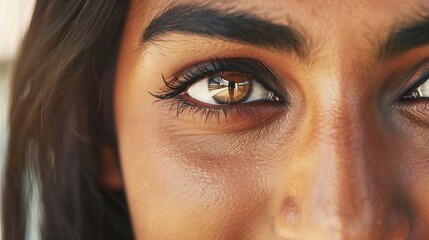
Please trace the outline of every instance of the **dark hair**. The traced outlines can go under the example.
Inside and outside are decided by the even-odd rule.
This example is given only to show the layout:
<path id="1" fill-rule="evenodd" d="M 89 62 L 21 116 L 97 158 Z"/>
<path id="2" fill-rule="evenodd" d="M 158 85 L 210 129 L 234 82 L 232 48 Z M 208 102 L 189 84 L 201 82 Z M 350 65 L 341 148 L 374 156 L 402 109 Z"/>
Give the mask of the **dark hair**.
<path id="1" fill-rule="evenodd" d="M 112 110 L 112 95 L 115 61 L 118 46 L 129 3 L 125 0 L 114 1 L 96 0 L 38 0 L 35 9 L 28 32 L 25 37 L 12 82 L 10 121 L 10 136 L 7 155 L 3 199 L 3 220 L 4 240 L 24 240 L 28 222 L 29 201 L 34 194 L 33 189 L 40 189 L 43 221 L 41 227 L 42 239 L 132 239 L 132 232 L 124 193 L 103 188 L 98 180 L 97 171 L 100 160 L 100 144 L 108 142 L 116 151 L 116 144 Z"/>

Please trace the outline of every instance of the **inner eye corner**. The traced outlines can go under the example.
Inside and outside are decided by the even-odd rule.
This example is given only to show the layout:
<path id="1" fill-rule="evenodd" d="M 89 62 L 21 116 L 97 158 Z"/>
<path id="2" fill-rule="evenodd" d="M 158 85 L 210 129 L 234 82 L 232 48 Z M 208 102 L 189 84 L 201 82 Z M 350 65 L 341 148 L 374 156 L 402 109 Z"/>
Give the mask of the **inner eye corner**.
<path id="1" fill-rule="evenodd" d="M 426 98 L 429 99 L 429 79 L 424 82 L 416 87 L 414 87 L 403 94 L 400 99 L 403 100 L 407 100 L 422 99 Z"/>

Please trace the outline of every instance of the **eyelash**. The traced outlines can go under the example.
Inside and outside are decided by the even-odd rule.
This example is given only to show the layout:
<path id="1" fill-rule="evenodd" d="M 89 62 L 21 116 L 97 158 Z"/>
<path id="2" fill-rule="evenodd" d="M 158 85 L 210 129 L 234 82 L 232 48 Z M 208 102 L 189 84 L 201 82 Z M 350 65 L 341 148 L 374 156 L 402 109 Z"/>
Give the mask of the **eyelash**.
<path id="1" fill-rule="evenodd" d="M 204 66 L 197 65 L 197 70 L 200 71 L 196 73 L 191 71 L 188 72 L 183 74 L 174 76 L 172 81 L 167 81 L 165 77 L 166 76 L 162 76 L 163 81 L 165 85 L 167 88 L 167 90 L 162 90 L 161 88 L 161 94 L 157 94 L 149 93 L 153 96 L 160 99 L 169 99 L 177 96 L 182 93 L 190 86 L 200 79 L 201 79 L 205 76 L 209 75 L 211 73 L 208 70 L 203 68 Z"/>
<path id="2" fill-rule="evenodd" d="M 405 97 L 408 95 L 420 86 L 424 84 L 425 82 L 429 80 L 429 69 L 426 69 L 424 74 L 422 76 L 418 76 L 419 80 L 414 83 L 409 87 L 406 90 L 402 96 L 401 94 L 401 100 L 404 101 L 411 101 L 416 100 L 416 99 L 409 97 Z M 425 100 L 429 101 L 429 98 L 424 97 Z"/>
<path id="3" fill-rule="evenodd" d="M 282 96 L 269 85 L 266 76 L 271 79 L 272 85 L 275 85 L 278 81 L 269 70 L 263 64 L 250 59 L 238 59 L 232 59 L 214 60 L 207 62 L 197 64 L 182 72 L 177 75 L 173 76 L 171 82 L 162 76 L 166 89 L 161 89 L 160 93 L 149 93 L 160 100 L 172 99 L 171 103 L 170 110 L 176 110 L 176 117 L 186 113 L 192 116 L 196 116 L 199 114 L 206 122 L 215 117 L 219 123 L 222 115 L 226 120 L 230 114 L 245 114 L 250 116 L 254 115 L 251 105 L 256 103 L 246 103 L 224 106 L 205 106 L 195 104 L 190 101 L 186 100 L 185 93 L 187 89 L 195 83 L 204 78 L 227 72 L 230 73 L 236 73 L 250 76 L 256 81 L 262 85 L 268 90 L 273 92 L 276 96 Z M 281 98 L 280 103 L 286 107 L 286 101 Z M 257 72 L 260 71 L 263 73 L 252 74 L 251 72 Z M 262 79 L 264 76 L 264 82 Z"/>

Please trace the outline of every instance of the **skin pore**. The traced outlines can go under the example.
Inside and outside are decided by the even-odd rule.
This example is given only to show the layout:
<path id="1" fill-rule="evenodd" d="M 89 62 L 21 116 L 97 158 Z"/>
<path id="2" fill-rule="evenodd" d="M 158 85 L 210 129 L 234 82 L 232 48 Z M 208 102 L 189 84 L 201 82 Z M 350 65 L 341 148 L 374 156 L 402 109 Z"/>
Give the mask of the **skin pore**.
<path id="1" fill-rule="evenodd" d="M 428 27 L 429 3 L 423 0 L 323 0 L 311 1 L 285 0 L 263 1 L 251 0 L 229 1 L 145 1 L 133 0 L 124 30 L 119 54 L 115 84 L 115 118 L 123 183 L 110 183 L 126 191 L 136 239 L 315 239 L 429 239 L 429 110 L 426 97 L 406 98 L 429 77 L 429 38 L 422 29 Z M 228 78 L 231 74 L 242 75 L 240 82 L 255 81 L 251 86 L 256 89 L 257 82 L 276 97 L 243 103 L 216 105 L 191 98 L 186 92 L 199 81 L 218 76 Z M 207 17 L 218 25 L 209 26 L 203 24 Z M 193 82 L 183 87 L 190 74 Z"/>

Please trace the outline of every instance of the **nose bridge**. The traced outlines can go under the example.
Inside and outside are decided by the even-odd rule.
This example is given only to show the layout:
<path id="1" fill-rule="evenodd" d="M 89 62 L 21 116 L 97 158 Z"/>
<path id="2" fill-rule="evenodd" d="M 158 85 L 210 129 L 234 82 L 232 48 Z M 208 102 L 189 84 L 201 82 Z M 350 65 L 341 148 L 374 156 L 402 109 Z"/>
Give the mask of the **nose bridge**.
<path id="1" fill-rule="evenodd" d="M 376 154 L 374 150 L 378 148 L 370 135 L 378 130 L 371 125 L 371 121 L 365 118 L 366 114 L 359 101 L 355 101 L 348 96 L 338 95 L 330 95 L 331 99 L 320 101 L 321 106 L 317 107 L 318 111 L 314 115 L 312 126 L 316 126 L 309 135 L 314 135 L 314 149 L 308 152 L 307 158 L 315 164 L 316 170 L 313 177 L 313 188 L 310 194 L 310 208 L 308 208 L 308 215 L 313 221 L 338 239 L 358 239 L 365 236 L 361 234 L 372 234 L 368 232 L 376 228 L 381 222 L 383 207 L 379 189 L 382 182 L 379 173 L 379 165 L 373 163 Z"/>
<path id="2" fill-rule="evenodd" d="M 392 218 L 393 196 L 389 168 L 383 152 L 383 144 L 380 140 L 381 131 L 376 122 L 376 109 L 371 107 L 371 103 L 360 100 L 356 96 L 346 95 L 332 88 L 328 91 L 332 94 L 324 94 L 325 99 L 319 99 L 313 103 L 306 112 L 307 116 L 301 134 L 306 136 L 303 145 L 304 152 L 300 153 L 300 160 L 311 166 L 312 170 L 304 170 L 310 186 L 297 198 L 301 200 L 294 209 L 300 209 L 303 226 L 294 228 L 292 232 L 288 226 L 284 232 L 287 239 L 297 236 L 308 236 L 308 239 L 366 239 L 370 240 L 384 239 L 398 229 L 389 219 Z M 285 205 L 287 210 L 288 199 Z"/>

